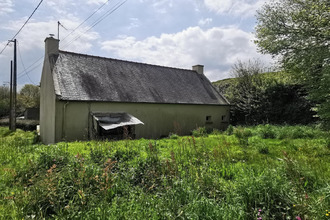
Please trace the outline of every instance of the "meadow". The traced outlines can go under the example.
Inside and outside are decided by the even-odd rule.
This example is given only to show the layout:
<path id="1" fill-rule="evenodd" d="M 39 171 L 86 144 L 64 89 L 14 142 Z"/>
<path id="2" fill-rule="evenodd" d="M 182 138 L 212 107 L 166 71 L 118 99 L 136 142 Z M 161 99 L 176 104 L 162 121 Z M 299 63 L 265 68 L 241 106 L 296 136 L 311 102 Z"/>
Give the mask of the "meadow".
<path id="1" fill-rule="evenodd" d="M 146 140 L 98 141 L 62 143 L 51 145 L 40 145 L 35 132 L 26 132 L 19 130 L 13 133 L 6 128 L 0 128 L 0 219 L 227 219 L 330 219 L 330 133 L 311 126 L 282 126 L 260 125 L 252 127 L 230 127 L 224 132 L 215 131 L 208 135 L 203 128 L 196 129 L 191 136 L 180 136 L 173 134 L 166 138 L 158 140 Z"/>

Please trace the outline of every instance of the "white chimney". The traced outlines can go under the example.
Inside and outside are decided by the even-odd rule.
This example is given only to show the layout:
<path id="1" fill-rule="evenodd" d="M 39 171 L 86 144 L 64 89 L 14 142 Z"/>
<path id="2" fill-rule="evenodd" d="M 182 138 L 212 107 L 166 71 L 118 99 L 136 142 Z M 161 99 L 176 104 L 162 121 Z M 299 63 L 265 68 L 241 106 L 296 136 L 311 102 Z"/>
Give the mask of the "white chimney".
<path id="1" fill-rule="evenodd" d="M 203 75 L 204 73 L 204 66 L 202 65 L 194 65 L 196 66 L 192 66 L 192 70 L 196 71 L 198 73 Z"/>

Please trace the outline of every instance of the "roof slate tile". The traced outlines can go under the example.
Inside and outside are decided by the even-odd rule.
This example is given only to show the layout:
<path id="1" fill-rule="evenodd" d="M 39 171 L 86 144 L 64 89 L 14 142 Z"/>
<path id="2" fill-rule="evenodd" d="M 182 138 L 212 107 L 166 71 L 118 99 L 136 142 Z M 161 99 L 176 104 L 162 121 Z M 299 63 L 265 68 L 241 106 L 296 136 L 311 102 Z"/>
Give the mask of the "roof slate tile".
<path id="1" fill-rule="evenodd" d="M 68 52 L 60 51 L 53 70 L 53 76 L 55 84 L 56 92 L 60 100 L 83 101 L 96 101 L 117 102 L 140 103 L 152 103 L 195 104 L 227 105 L 229 104 L 223 96 L 217 92 L 205 75 L 199 74 L 195 71 L 133 62 L 108 58 L 99 57 Z"/>

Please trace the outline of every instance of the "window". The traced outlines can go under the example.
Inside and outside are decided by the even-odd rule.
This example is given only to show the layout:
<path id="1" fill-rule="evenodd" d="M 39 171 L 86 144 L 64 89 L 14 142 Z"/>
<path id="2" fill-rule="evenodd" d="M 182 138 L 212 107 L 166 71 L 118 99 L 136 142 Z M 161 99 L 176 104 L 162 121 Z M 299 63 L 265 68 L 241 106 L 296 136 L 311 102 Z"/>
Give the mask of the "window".
<path id="1" fill-rule="evenodd" d="M 222 115 L 222 122 L 228 122 L 227 116 L 226 115 Z"/>
<path id="2" fill-rule="evenodd" d="M 114 139 L 118 140 L 120 139 L 135 138 L 135 125 L 140 124 L 144 124 L 141 121 L 133 116 L 126 113 L 92 113 L 92 130 L 91 135 L 92 133 L 91 139 Z"/>
<path id="3" fill-rule="evenodd" d="M 212 117 L 210 116 L 206 116 L 206 124 L 212 124 Z"/>

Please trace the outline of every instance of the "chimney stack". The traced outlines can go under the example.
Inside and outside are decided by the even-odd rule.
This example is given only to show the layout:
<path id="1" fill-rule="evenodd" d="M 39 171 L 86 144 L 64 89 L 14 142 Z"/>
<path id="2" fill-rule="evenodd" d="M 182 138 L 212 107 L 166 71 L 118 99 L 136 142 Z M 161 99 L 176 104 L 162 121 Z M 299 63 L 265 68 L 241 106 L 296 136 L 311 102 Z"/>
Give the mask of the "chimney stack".
<path id="1" fill-rule="evenodd" d="M 59 53 L 59 40 L 54 38 L 51 36 L 52 37 L 47 37 L 45 40 L 45 54 L 49 56 L 50 55 L 58 55 Z"/>
<path id="2" fill-rule="evenodd" d="M 193 70 L 202 75 L 204 74 L 204 66 L 202 65 L 194 65 L 196 66 L 192 66 L 192 70 Z"/>

